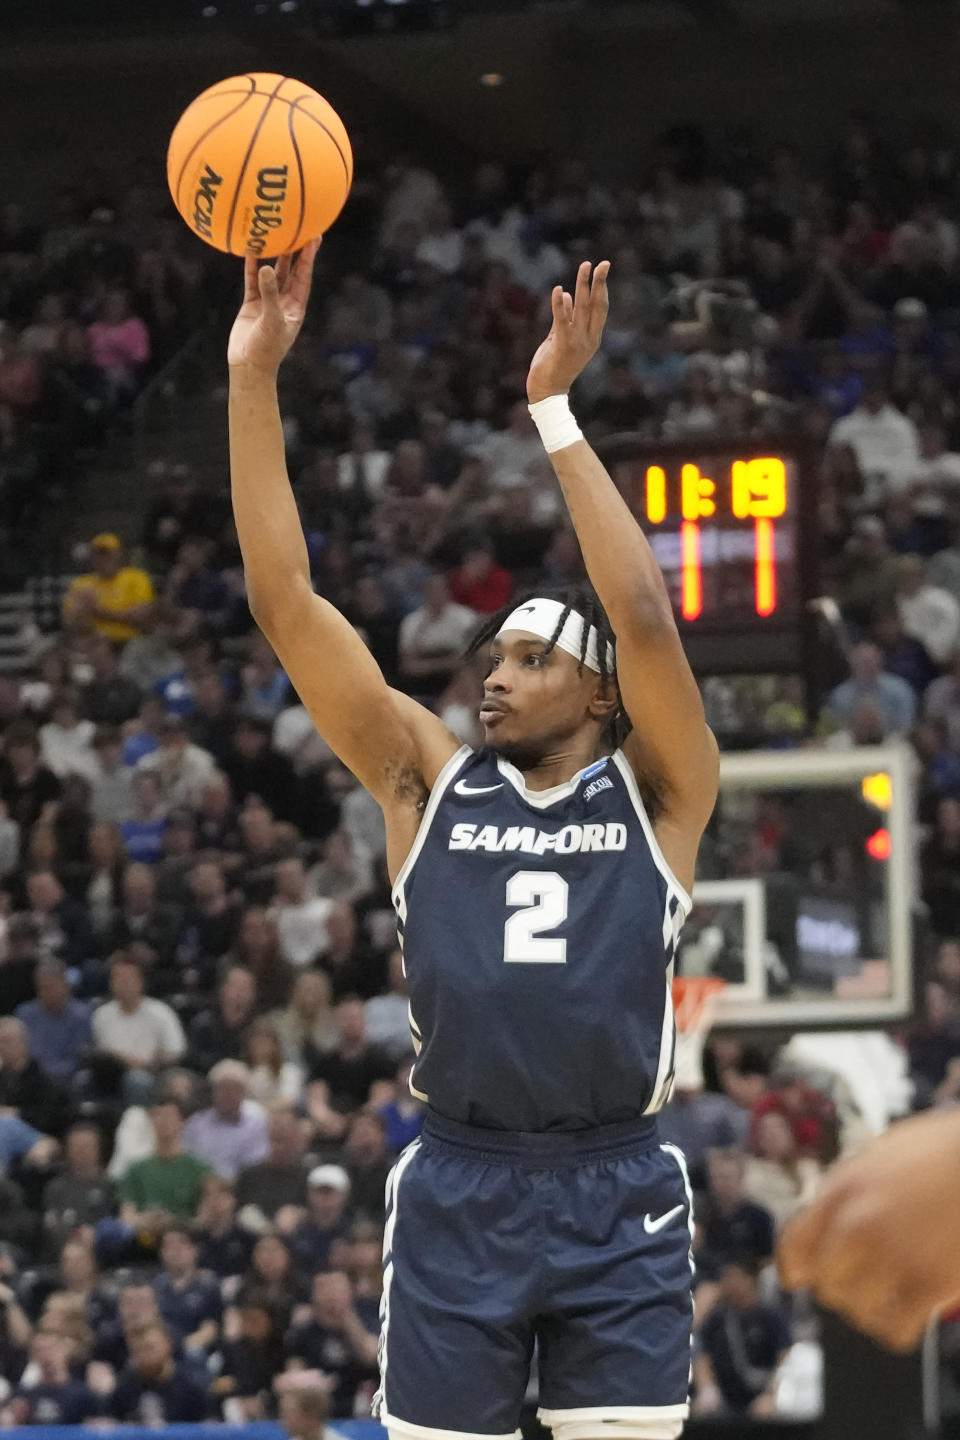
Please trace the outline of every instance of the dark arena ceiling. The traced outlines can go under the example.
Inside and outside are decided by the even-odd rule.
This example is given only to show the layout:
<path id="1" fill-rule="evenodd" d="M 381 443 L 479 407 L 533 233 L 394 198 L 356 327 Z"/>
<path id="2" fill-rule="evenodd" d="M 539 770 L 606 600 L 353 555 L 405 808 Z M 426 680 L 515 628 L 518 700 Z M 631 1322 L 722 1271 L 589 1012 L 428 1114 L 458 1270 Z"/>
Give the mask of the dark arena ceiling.
<path id="1" fill-rule="evenodd" d="M 304 30 L 333 37 L 429 32 L 452 28 L 465 16 L 538 12 L 551 21 L 566 12 L 573 16 L 616 16 L 617 23 L 660 24 L 734 24 L 740 21 L 765 21 L 829 18 L 838 12 L 837 0 L 628 0 L 479 0 L 3 0 L 2 29 L 7 38 L 16 34 L 49 35 L 56 31 L 99 33 L 200 28 L 226 25 L 247 31 L 265 26 Z M 896 12 L 958 8 L 958 0 L 843 0 L 843 12 L 879 16 Z"/>

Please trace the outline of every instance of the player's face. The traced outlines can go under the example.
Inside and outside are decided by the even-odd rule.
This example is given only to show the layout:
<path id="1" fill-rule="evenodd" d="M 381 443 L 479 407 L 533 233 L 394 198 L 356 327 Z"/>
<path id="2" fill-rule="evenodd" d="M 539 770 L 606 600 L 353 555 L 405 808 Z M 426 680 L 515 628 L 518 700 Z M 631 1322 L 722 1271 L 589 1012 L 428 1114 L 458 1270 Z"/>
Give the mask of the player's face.
<path id="1" fill-rule="evenodd" d="M 544 640 L 523 631 L 502 631 L 491 644 L 479 717 L 484 728 L 486 745 L 522 769 L 555 750 L 565 748 L 573 738 L 587 726 L 599 724 L 616 708 L 611 686 L 605 691 L 600 675 L 585 666 L 581 674 L 575 657 L 556 647 L 547 654 Z"/>

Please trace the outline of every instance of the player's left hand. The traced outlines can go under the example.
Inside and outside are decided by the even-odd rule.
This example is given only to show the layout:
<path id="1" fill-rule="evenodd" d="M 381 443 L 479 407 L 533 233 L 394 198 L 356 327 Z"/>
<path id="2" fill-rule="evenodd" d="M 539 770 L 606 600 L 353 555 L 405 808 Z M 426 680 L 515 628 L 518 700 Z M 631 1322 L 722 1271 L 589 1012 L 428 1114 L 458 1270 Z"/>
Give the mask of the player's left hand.
<path id="1" fill-rule="evenodd" d="M 831 1169 L 813 1202 L 783 1228 L 778 1255 L 780 1275 L 787 1288 L 810 1290 L 817 1299 L 892 1349 L 906 1351 L 916 1347 L 934 1314 L 957 1303 L 960 1293 L 960 1110 L 936 1111 L 904 1121 Z"/>
<path id="2" fill-rule="evenodd" d="M 310 294 L 314 264 L 321 243 L 319 239 L 306 244 L 295 260 L 289 255 L 280 256 L 274 265 L 262 265 L 250 254 L 245 258 L 243 303 L 231 330 L 228 342 L 228 364 L 233 371 L 245 368 L 275 376 L 281 362 L 296 340 L 304 321 Z"/>
<path id="3" fill-rule="evenodd" d="M 567 391 L 596 353 L 600 344 L 609 307 L 607 284 L 610 262 L 603 261 L 594 267 L 591 262 L 583 262 L 579 268 L 573 297 L 560 286 L 554 288 L 551 298 L 553 321 L 550 332 L 533 357 L 527 379 L 527 393 L 530 404 Z"/>

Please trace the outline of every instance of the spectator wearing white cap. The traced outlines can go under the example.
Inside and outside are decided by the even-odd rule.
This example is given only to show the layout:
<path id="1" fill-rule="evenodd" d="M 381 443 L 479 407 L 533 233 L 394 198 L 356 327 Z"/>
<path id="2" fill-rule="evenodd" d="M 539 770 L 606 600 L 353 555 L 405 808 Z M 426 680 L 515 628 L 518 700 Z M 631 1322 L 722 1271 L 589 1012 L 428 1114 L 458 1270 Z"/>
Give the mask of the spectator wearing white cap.
<path id="1" fill-rule="evenodd" d="M 249 1071 L 242 1062 L 225 1058 L 211 1069 L 208 1076 L 212 1097 L 211 1106 L 193 1115 L 183 1128 L 183 1146 L 186 1151 L 205 1161 L 218 1173 L 228 1179 L 234 1179 L 241 1169 L 263 1160 L 269 1152 L 267 1116 L 262 1107 L 248 1099 Z"/>
<path id="2" fill-rule="evenodd" d="M 346 1235 L 348 1229 L 347 1212 L 350 1199 L 351 1185 L 347 1171 L 338 1164 L 322 1164 L 311 1170 L 307 1178 L 307 1216 L 294 1232 L 289 1241 L 291 1253 L 300 1265 L 313 1272 L 322 1270 L 326 1267 L 333 1242 Z"/>

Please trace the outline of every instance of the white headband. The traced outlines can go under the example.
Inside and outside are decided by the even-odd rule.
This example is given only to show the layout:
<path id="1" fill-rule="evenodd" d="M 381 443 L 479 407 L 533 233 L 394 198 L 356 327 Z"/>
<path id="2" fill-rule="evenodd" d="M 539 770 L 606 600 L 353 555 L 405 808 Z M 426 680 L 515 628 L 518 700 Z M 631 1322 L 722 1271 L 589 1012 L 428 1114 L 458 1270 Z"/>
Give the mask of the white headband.
<path id="1" fill-rule="evenodd" d="M 534 598 L 513 610 L 501 627 L 501 632 L 513 629 L 529 632 L 549 643 L 553 638 L 565 607 L 560 601 L 544 598 Z M 576 610 L 571 609 L 555 642 L 556 646 L 580 661 L 583 631 L 587 623 L 584 617 Z M 590 625 L 583 664 L 600 674 L 599 646 L 600 640 L 596 627 Z M 607 642 L 607 671 L 612 674 L 614 667 L 614 647 Z"/>

